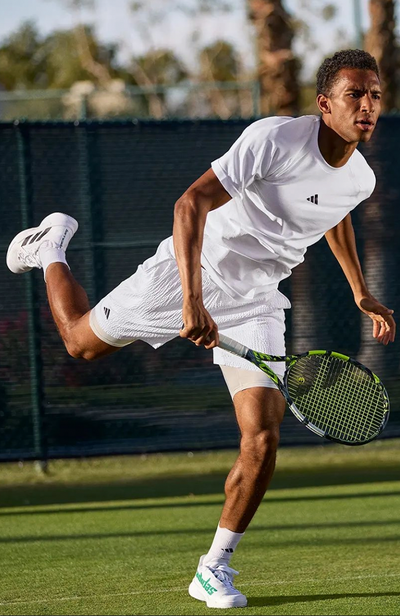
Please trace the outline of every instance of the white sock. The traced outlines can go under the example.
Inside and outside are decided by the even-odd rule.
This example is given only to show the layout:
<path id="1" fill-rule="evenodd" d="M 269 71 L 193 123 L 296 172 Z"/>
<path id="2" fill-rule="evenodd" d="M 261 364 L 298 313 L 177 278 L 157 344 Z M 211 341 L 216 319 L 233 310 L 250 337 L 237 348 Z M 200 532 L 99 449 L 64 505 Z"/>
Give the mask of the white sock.
<path id="1" fill-rule="evenodd" d="M 212 544 L 204 560 L 205 563 L 217 560 L 229 563 L 238 543 L 244 534 L 231 531 L 226 528 L 222 528 L 218 525 Z"/>
<path id="2" fill-rule="evenodd" d="M 46 272 L 47 268 L 51 263 L 60 262 L 65 264 L 69 267 L 66 259 L 66 255 L 63 249 L 52 246 L 48 247 L 44 246 L 39 249 L 39 254 L 40 260 L 42 264 L 44 277 L 46 280 Z"/>

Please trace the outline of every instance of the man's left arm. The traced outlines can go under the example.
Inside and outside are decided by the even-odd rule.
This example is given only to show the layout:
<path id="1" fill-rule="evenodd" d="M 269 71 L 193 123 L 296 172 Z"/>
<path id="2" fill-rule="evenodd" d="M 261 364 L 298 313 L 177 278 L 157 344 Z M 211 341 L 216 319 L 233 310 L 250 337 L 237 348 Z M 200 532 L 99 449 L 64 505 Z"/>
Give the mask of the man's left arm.
<path id="1" fill-rule="evenodd" d="M 326 239 L 331 250 L 338 261 L 347 279 L 352 290 L 355 302 L 361 311 L 368 315 L 373 320 L 373 336 L 377 341 L 386 345 L 390 342 L 394 342 L 396 326 L 393 316 L 394 311 L 388 308 L 375 299 L 368 290 L 362 271 L 357 251 L 354 231 L 350 213 L 341 222 L 325 234 Z"/>

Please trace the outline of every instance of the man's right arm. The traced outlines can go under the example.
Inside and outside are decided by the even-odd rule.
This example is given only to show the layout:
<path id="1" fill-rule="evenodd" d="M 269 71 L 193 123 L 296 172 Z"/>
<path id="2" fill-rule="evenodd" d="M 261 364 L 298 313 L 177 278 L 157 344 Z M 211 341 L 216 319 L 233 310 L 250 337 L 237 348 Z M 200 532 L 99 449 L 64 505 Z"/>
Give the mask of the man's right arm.
<path id="1" fill-rule="evenodd" d="M 180 333 L 181 337 L 188 338 L 198 346 L 203 345 L 207 348 L 212 348 L 218 344 L 218 331 L 217 326 L 205 308 L 203 302 L 202 291 L 201 254 L 205 223 L 209 212 L 222 206 L 232 198 L 224 188 L 212 169 L 209 169 L 185 191 L 175 204 L 174 214 L 173 237 L 175 253 L 182 286 L 183 296 L 182 318 L 184 326 Z"/>

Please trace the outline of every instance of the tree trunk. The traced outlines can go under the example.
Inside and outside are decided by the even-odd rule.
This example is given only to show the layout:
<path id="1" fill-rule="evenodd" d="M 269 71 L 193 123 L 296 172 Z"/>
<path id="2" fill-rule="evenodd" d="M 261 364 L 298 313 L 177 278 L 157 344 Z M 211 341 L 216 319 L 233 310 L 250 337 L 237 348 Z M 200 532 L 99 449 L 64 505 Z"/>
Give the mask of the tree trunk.
<path id="1" fill-rule="evenodd" d="M 295 57 L 291 48 L 294 33 L 290 21 L 290 17 L 282 5 L 282 0 L 248 0 L 249 17 L 256 29 L 258 64 L 258 74 L 261 96 L 260 105 L 261 115 L 296 115 L 299 111 L 299 97 L 300 91 L 298 82 L 299 62 Z"/>
<path id="2" fill-rule="evenodd" d="M 361 206 L 359 230 L 363 256 L 362 261 L 363 272 L 368 288 L 372 295 L 389 308 L 395 308 L 400 288 L 398 273 L 400 265 L 399 251 L 393 248 L 397 247 L 400 229 L 400 222 L 395 205 L 397 201 L 396 161 L 389 151 L 397 146 L 394 137 L 396 130 L 393 119 L 384 121 L 382 119 L 372 140 L 363 146 L 362 152 L 373 169 L 377 180 L 377 186 L 372 196 Z M 366 315 L 362 315 L 361 330 L 361 344 L 357 358 L 385 380 L 389 378 L 398 378 L 398 350 L 396 344 L 387 346 L 379 345 L 372 337 L 372 322 Z"/>
<path id="3" fill-rule="evenodd" d="M 376 58 L 380 71 L 382 91 L 382 108 L 383 112 L 389 112 L 396 108 L 396 81 L 397 53 L 395 39 L 395 4 L 394 0 L 369 0 L 369 9 L 371 21 L 370 29 L 366 36 L 365 43 L 365 49 Z"/>

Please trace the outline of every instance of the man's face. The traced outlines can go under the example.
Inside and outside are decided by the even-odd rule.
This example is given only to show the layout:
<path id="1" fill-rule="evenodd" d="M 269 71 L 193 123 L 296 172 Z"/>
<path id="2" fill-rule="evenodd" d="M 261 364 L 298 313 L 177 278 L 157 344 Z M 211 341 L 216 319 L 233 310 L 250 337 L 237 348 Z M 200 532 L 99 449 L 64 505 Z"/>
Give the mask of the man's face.
<path id="1" fill-rule="evenodd" d="M 381 109 L 381 92 L 379 79 L 374 71 L 362 69 L 341 69 L 337 75 L 329 97 L 318 97 L 319 106 L 324 115 L 325 123 L 337 133 L 347 142 L 369 142 L 376 125 Z"/>

